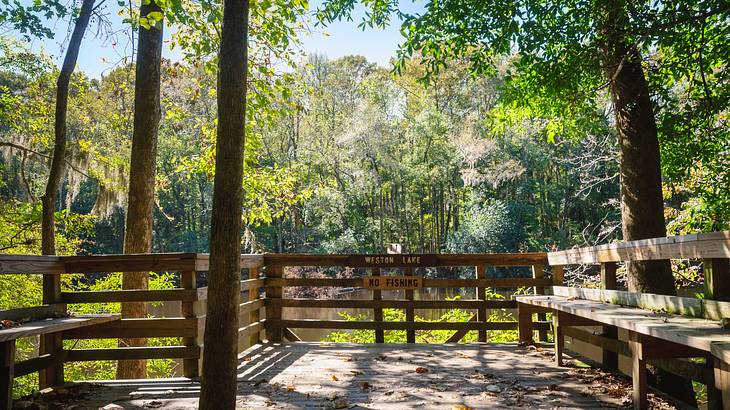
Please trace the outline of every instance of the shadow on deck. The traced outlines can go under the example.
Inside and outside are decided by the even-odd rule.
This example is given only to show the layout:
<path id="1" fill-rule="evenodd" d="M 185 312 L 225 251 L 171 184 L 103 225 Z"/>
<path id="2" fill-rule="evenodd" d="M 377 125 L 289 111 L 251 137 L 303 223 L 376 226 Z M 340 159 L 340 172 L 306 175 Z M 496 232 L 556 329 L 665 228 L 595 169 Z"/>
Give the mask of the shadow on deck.
<path id="1" fill-rule="evenodd" d="M 403 409 L 450 409 L 457 404 L 473 408 L 612 408 L 621 407 L 621 398 L 600 393 L 600 389 L 583 379 L 565 376 L 573 370 L 554 366 L 550 360 L 551 350 L 538 351 L 534 348 L 520 348 L 513 344 L 427 345 L 378 345 L 311 343 L 300 342 L 288 344 L 265 344 L 252 347 L 243 354 L 239 368 L 238 408 L 247 409 L 273 408 L 296 409 L 336 408 Z M 196 380 L 176 379 L 103 382 L 104 387 L 95 390 L 82 405 L 89 408 L 114 408 L 135 409 L 146 408 L 183 409 L 196 407 L 200 386 Z"/>

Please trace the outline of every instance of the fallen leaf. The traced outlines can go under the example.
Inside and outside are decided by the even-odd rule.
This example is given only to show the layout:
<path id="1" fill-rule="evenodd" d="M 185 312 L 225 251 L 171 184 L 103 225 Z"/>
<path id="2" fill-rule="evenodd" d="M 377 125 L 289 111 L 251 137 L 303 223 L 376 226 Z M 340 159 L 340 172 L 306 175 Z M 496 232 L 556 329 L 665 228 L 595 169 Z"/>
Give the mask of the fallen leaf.
<path id="1" fill-rule="evenodd" d="M 287 392 L 294 392 L 296 389 L 296 387 L 292 385 L 288 385 L 290 386 L 287 386 Z"/>
<path id="2" fill-rule="evenodd" d="M 426 373 L 430 370 L 426 367 L 417 367 L 415 370 L 415 372 L 420 374 L 425 373 Z"/>
<path id="3" fill-rule="evenodd" d="M 334 374 L 332 375 L 331 376 L 332 381 L 339 381 L 339 378 L 335 375 Z"/>

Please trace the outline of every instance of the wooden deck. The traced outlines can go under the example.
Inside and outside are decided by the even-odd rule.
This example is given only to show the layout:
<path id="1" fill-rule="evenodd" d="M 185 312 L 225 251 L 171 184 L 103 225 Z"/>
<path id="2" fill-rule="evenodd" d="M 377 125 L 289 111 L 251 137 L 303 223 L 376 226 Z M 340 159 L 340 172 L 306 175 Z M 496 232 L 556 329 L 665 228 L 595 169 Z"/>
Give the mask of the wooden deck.
<path id="1" fill-rule="evenodd" d="M 310 409 L 333 408 L 400 409 L 451 409 L 463 405 L 476 409 L 491 408 L 575 408 L 588 409 L 621 407 L 623 396 L 595 386 L 595 377 L 582 378 L 569 376 L 586 369 L 557 368 L 550 360 L 551 350 L 538 351 L 534 347 L 520 348 L 513 344 L 373 345 L 302 343 L 257 345 L 246 351 L 240 363 L 238 409 Z M 133 409 L 148 408 L 183 409 L 196 407 L 200 384 L 189 379 L 176 379 L 103 382 L 104 387 L 93 390 L 85 403 L 77 403 L 85 408 Z"/>

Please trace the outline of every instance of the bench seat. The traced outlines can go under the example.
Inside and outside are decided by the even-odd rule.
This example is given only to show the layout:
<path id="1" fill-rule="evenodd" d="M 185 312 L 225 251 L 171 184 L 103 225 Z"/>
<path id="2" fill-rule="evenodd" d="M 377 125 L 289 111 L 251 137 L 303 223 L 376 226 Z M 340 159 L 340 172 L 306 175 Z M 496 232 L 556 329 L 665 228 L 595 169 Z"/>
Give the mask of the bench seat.
<path id="1" fill-rule="evenodd" d="M 57 318 L 41 319 L 19 324 L 15 327 L 0 329 L 0 343 L 15 340 L 21 338 L 61 332 L 67 330 L 119 320 L 121 315 L 111 314 L 104 314 L 100 315 L 82 315 Z"/>
<path id="2" fill-rule="evenodd" d="M 628 307 L 595 301 L 556 296 L 547 296 L 543 295 L 533 296 L 515 296 L 518 302 L 529 305 L 562 312 L 594 321 L 600 324 L 611 325 L 616 327 L 712 353 L 714 344 L 719 344 L 713 349 L 717 352 L 726 350 L 719 345 L 730 344 L 730 330 L 722 328 L 720 322 L 710 320 L 656 312 L 638 308 Z"/>
<path id="3" fill-rule="evenodd" d="M 707 358 L 707 366 L 714 369 L 714 387 L 721 392 L 722 397 L 721 401 L 714 401 L 712 408 L 717 408 L 720 404 L 724 410 L 730 410 L 730 330 L 723 328 L 720 321 L 691 317 L 608 303 L 566 296 L 542 295 L 514 296 L 518 303 L 518 311 L 521 343 L 531 341 L 533 327 L 531 323 L 532 312 L 552 312 L 554 316 L 555 350 L 556 363 L 561 366 L 564 340 L 563 326 L 607 326 L 629 330 L 629 348 L 632 360 L 632 373 L 635 409 L 648 409 L 646 371 L 646 359 L 701 357 Z"/>

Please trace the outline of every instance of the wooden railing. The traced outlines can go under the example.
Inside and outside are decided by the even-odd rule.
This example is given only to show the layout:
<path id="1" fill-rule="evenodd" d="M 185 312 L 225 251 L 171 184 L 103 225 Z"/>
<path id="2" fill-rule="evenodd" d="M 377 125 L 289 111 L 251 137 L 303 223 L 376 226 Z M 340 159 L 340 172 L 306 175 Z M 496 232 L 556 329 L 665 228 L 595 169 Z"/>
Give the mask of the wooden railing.
<path id="1" fill-rule="evenodd" d="M 15 363 L 14 377 L 40 372 L 41 387 L 64 383 L 63 363 L 82 361 L 152 359 L 182 359 L 184 376 L 197 377 L 199 373 L 205 318 L 206 287 L 197 288 L 197 274 L 208 270 L 208 254 L 173 253 L 167 254 L 52 257 L 17 255 L 0 255 L 0 274 L 43 274 L 43 305 L 0 311 L 0 319 L 18 320 L 64 315 L 68 304 L 178 301 L 182 304 L 179 317 L 150 318 L 126 318 L 98 325 L 79 328 L 41 337 L 41 356 Z M 60 277 L 64 274 L 105 274 L 124 271 L 175 272 L 177 288 L 158 290 L 113 290 L 68 292 L 62 291 Z M 242 350 L 260 341 L 264 322 L 260 313 L 265 301 L 259 297 L 259 289 L 265 281 L 257 276 L 263 260 L 262 255 L 241 255 L 241 267 L 247 270 L 249 279 L 241 281 L 241 291 L 247 298 L 240 306 L 239 348 Z M 93 339 L 152 338 L 178 338 L 178 344 L 170 346 L 126 347 L 91 349 L 64 348 L 63 340 Z"/>
<path id="2" fill-rule="evenodd" d="M 456 343 L 470 331 L 477 331 L 479 342 L 486 342 L 488 330 L 517 330 L 516 321 L 488 322 L 489 309 L 515 309 L 516 302 L 508 299 L 486 300 L 486 288 L 531 288 L 536 294 L 563 286 L 563 266 L 578 264 L 601 264 L 603 290 L 617 289 L 616 273 L 619 261 L 677 258 L 703 259 L 708 286 L 707 297 L 730 300 L 730 274 L 727 267 L 730 254 L 730 232 L 719 233 L 655 239 L 548 253 L 433 255 L 396 255 L 407 259 L 390 260 L 395 255 L 317 255 L 285 254 L 241 255 L 242 280 L 239 325 L 239 352 L 265 338 L 274 342 L 298 339 L 293 329 L 307 328 L 328 329 L 368 329 L 374 331 L 376 343 L 384 343 L 387 330 L 405 330 L 407 343 L 415 343 L 417 330 L 452 330 L 455 334 L 447 341 Z M 194 378 L 198 375 L 202 356 L 207 288 L 197 288 L 201 275 L 208 270 L 208 254 L 172 253 L 168 254 L 80 256 L 60 257 L 0 255 L 0 274 L 43 274 L 43 306 L 0 311 L 0 319 L 17 319 L 66 313 L 67 304 L 180 301 L 181 309 L 179 317 L 124 319 L 63 332 L 59 335 L 43 337 L 41 356 L 15 364 L 15 376 L 41 371 L 42 385 L 63 383 L 63 363 L 78 361 L 170 358 L 183 360 L 183 375 Z M 353 288 L 366 288 L 363 276 L 386 277 L 393 274 L 420 277 L 420 288 L 476 288 L 476 298 L 471 300 L 415 300 L 415 289 L 404 290 L 402 299 L 385 299 L 382 290 L 373 288 L 369 298 L 355 300 L 286 298 L 285 288 L 294 286 Z M 61 290 L 61 274 L 105 274 L 125 271 L 175 272 L 177 288 L 160 290 L 111 290 L 70 292 Z M 180 338 L 177 345 L 160 347 L 121 347 L 102 349 L 64 348 L 63 339 L 152 338 L 157 337 Z M 619 355 L 627 352 L 626 342 L 619 339 L 615 328 L 605 327 L 601 335 L 575 328 L 565 334 L 604 348 L 603 364 L 616 369 Z M 285 308 L 372 309 L 373 320 L 356 321 L 289 318 L 283 314 Z M 416 321 L 415 309 L 457 309 L 475 310 L 475 315 L 467 322 Z M 312 266 L 331 269 L 352 268 L 362 277 L 332 278 L 287 277 L 287 268 Z M 707 368 L 688 362 L 667 361 L 662 365 L 696 380 L 706 380 Z M 424 268 L 468 268 L 474 277 L 445 279 L 424 277 Z M 527 277 L 490 278 L 490 267 L 527 267 L 531 272 Z M 406 321 L 401 322 L 384 321 L 383 309 L 404 309 Z M 543 313 L 533 320 L 541 340 L 546 340 L 549 324 Z"/>
<path id="3" fill-rule="evenodd" d="M 487 310 L 492 309 L 516 309 L 516 302 L 512 300 L 486 300 L 486 288 L 512 288 L 533 287 L 539 293 L 552 284 L 552 279 L 545 277 L 546 253 L 525 253 L 520 254 L 409 255 L 334 255 L 264 254 L 264 263 L 266 270 L 266 299 L 267 313 L 266 326 L 268 338 L 273 341 L 280 341 L 284 338 L 295 342 L 298 338 L 292 329 L 303 328 L 330 329 L 364 329 L 375 330 L 375 343 L 383 343 L 385 330 L 405 330 L 407 343 L 415 343 L 417 330 L 455 330 L 454 334 L 447 342 L 458 342 L 469 331 L 478 331 L 478 340 L 486 343 L 488 330 L 517 330 L 517 321 L 487 322 Z M 414 300 L 414 289 L 404 289 L 404 299 L 384 300 L 381 289 L 372 289 L 372 299 L 345 300 L 335 299 L 328 300 L 288 298 L 284 296 L 284 288 L 294 286 L 360 288 L 365 286 L 363 277 L 347 278 L 292 278 L 285 275 L 286 268 L 303 266 L 356 268 L 378 278 L 393 270 L 401 271 L 401 275 L 421 277 L 416 270 L 427 268 L 450 267 L 474 267 L 474 277 L 470 279 L 453 279 L 421 278 L 421 288 L 476 288 L 476 300 Z M 361 321 L 346 320 L 292 319 L 283 317 L 282 308 L 373 309 L 373 320 Z M 415 309 L 456 309 L 475 309 L 476 313 L 469 322 L 431 322 L 415 320 Z M 531 267 L 531 277 L 511 278 L 491 278 L 487 276 L 487 267 Z M 406 320 L 401 322 L 383 321 L 384 308 L 405 309 Z M 545 340 L 549 325 L 542 316 L 536 326 Z"/>
<path id="4" fill-rule="evenodd" d="M 600 289 L 571 288 L 555 286 L 552 291 L 558 295 L 575 297 L 590 296 L 592 300 L 599 291 L 605 300 L 664 312 L 709 318 L 715 320 L 730 316 L 730 309 L 726 308 L 726 304 L 712 301 L 730 301 L 730 231 L 718 232 L 630 241 L 593 247 L 579 248 L 548 253 L 548 260 L 554 271 L 562 271 L 563 267 L 570 265 L 600 265 L 601 272 Z M 660 297 L 656 295 L 631 294 L 618 290 L 616 274 L 620 263 L 624 262 L 668 259 L 688 259 L 703 263 L 705 285 L 704 299 L 673 297 Z M 602 332 L 598 334 L 575 327 L 565 327 L 564 336 L 601 347 L 602 351 L 602 364 L 606 369 L 618 370 L 618 355 L 630 356 L 628 342 L 618 337 L 618 330 L 613 326 L 603 326 Z M 712 380 L 711 366 L 685 360 L 653 360 L 654 365 L 680 376 L 706 384 Z M 633 299 L 630 304 L 626 298 Z"/>

